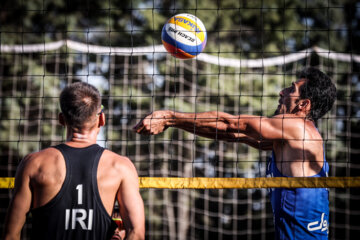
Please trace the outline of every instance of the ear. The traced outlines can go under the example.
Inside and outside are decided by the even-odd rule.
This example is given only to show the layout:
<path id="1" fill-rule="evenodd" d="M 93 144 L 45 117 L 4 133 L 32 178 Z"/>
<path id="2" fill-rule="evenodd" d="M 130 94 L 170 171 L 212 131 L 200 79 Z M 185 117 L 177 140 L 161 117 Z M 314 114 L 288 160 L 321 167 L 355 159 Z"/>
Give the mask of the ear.
<path id="1" fill-rule="evenodd" d="M 105 120 L 105 115 L 103 112 L 101 115 L 100 113 L 99 120 L 99 127 L 100 127 L 104 126 L 106 121 Z"/>
<path id="2" fill-rule="evenodd" d="M 58 116 L 59 122 L 61 125 L 65 127 L 65 120 L 64 115 L 60 112 Z"/>
<path id="3" fill-rule="evenodd" d="M 299 101 L 298 108 L 301 110 L 305 110 L 306 112 L 310 111 L 311 107 L 311 101 L 308 99 L 302 99 Z"/>

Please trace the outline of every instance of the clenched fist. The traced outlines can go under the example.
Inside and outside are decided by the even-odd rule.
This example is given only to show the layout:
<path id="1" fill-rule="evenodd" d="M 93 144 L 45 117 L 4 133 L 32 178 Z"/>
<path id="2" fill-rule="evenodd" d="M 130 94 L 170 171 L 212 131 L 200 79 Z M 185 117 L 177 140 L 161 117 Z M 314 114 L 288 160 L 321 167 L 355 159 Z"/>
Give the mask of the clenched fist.
<path id="1" fill-rule="evenodd" d="M 171 124 L 172 116 L 172 112 L 167 110 L 159 110 L 161 111 L 156 111 L 148 115 L 138 123 L 133 128 L 136 133 L 147 135 L 155 135 L 160 133 L 166 130 Z"/>

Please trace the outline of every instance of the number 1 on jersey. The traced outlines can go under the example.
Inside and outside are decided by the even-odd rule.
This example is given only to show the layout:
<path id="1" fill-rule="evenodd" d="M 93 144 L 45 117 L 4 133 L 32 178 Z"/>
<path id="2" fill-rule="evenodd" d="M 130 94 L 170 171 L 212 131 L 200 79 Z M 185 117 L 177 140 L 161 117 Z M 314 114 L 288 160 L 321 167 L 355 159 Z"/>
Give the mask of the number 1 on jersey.
<path id="1" fill-rule="evenodd" d="M 83 186 L 84 185 L 81 184 L 77 185 L 76 189 L 78 190 L 78 204 L 81 205 L 82 205 L 83 201 L 82 202 L 83 198 Z"/>

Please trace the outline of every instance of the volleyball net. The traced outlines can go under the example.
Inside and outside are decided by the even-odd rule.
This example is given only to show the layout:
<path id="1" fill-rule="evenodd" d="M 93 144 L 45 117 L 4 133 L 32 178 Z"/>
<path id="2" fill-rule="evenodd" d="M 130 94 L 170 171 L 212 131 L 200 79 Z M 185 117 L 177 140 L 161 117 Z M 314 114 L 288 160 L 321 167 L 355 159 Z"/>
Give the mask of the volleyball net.
<path id="1" fill-rule="evenodd" d="M 135 26 L 139 16 L 152 20 L 149 28 L 128 27 L 120 30 L 89 28 L 85 31 L 76 29 L 58 30 L 62 33 L 60 38 L 50 29 L 37 32 L 25 31 L 26 25 L 19 32 L 2 26 L 0 34 L 0 167 L 1 219 L 5 217 L 6 207 L 12 194 L 13 178 L 19 162 L 28 153 L 61 143 L 65 140 L 64 129 L 58 124 L 59 94 L 66 84 L 78 81 L 85 81 L 97 87 L 101 93 L 106 117 L 106 125 L 99 134 L 98 144 L 131 159 L 138 170 L 146 212 L 146 239 L 273 239 L 273 217 L 266 188 L 283 187 L 327 187 L 330 191 L 330 239 L 350 239 L 358 236 L 360 229 L 356 220 L 360 215 L 360 194 L 359 189 L 360 163 L 358 163 L 360 130 L 359 124 L 360 110 L 359 89 L 360 55 L 350 50 L 339 51 L 341 42 L 332 41 L 345 32 L 330 24 L 344 9 L 338 6 L 316 7 L 308 3 L 299 9 L 306 12 L 302 28 L 286 25 L 295 7 L 285 1 L 279 6 L 248 6 L 244 3 L 234 3 L 237 7 L 202 6 L 200 2 L 190 9 L 176 9 L 176 4 L 169 4 L 168 11 L 172 13 L 187 12 L 201 16 L 208 30 L 208 45 L 203 53 L 191 60 L 178 60 L 169 55 L 160 43 L 160 32 L 154 25 L 167 20 L 159 17 L 165 7 L 145 0 L 143 4 L 133 5 L 125 10 L 110 6 L 99 10 L 104 12 L 106 21 L 127 19 Z M 147 114 L 155 110 L 166 109 L 184 112 L 221 111 L 236 115 L 245 114 L 271 116 L 277 108 L 279 91 L 296 79 L 296 74 L 306 66 L 314 66 L 327 73 L 333 79 L 338 91 L 337 101 L 331 111 L 318 121 L 318 128 L 324 140 L 324 148 L 330 167 L 329 178 L 265 178 L 266 162 L 270 153 L 257 150 L 236 142 L 231 143 L 199 137 L 178 129 L 169 128 L 164 133 L 154 136 L 136 135 L 131 128 Z M 222 28 L 227 15 L 239 16 L 239 29 Z M 311 28 L 314 15 L 323 17 L 330 25 L 320 30 Z M 284 21 L 279 28 L 267 28 L 266 23 L 276 22 L 275 16 Z M 310 40 L 317 30 L 322 41 L 319 46 L 312 45 Z M 142 44 L 148 41 L 142 34 L 149 30 L 155 36 L 152 44 Z M 303 35 L 304 46 L 299 52 L 295 38 L 298 34 Z M 269 37 L 278 39 L 279 46 L 269 44 L 269 48 L 264 48 Z M 39 8 L 44 17 L 53 13 L 43 6 Z M 33 41 L 33 34 L 43 34 L 42 41 Z M 24 239 L 29 238 L 30 225 L 23 230 Z M 89 8 L 84 11 L 90 20 L 94 11 Z M 249 28 L 256 19 L 261 19 L 261 24 Z M 235 47 L 225 42 L 225 38 L 233 39 Z M 65 23 L 73 25 L 73 19 L 67 16 Z"/>
<path id="2" fill-rule="evenodd" d="M 66 84 L 76 81 L 86 81 L 98 87 L 101 92 L 107 120 L 107 124 L 98 138 L 99 144 L 113 151 L 127 156 L 135 163 L 140 177 L 141 191 L 147 210 L 146 220 L 149 238 L 175 239 L 183 233 L 193 239 L 214 237 L 218 239 L 232 237 L 251 236 L 255 238 L 272 236 L 272 215 L 265 188 L 283 186 L 300 187 L 310 183 L 310 179 L 293 179 L 295 186 L 286 178 L 279 181 L 264 179 L 267 154 L 238 143 L 230 143 L 198 137 L 180 130 L 170 129 L 157 136 L 138 136 L 131 130 L 134 124 L 151 111 L 165 108 L 177 111 L 196 112 L 215 110 L 236 114 L 244 113 L 270 115 L 274 112 L 278 98 L 277 93 L 296 79 L 296 72 L 316 61 L 315 66 L 331 75 L 341 93 L 332 111 L 317 123 L 324 139 L 326 155 L 331 171 L 326 185 L 312 183 L 311 187 L 337 187 L 330 190 L 331 218 L 330 230 L 335 237 L 338 231 L 344 233 L 343 222 L 338 222 L 339 215 L 349 219 L 347 232 L 358 228 L 350 222 L 352 213 L 348 212 L 359 198 L 350 187 L 359 187 L 359 166 L 353 159 L 352 155 L 359 151 L 353 140 L 359 136 L 351 128 L 358 123 L 358 116 L 349 111 L 359 104 L 353 101 L 353 81 L 359 76 L 353 71 L 360 63 L 359 56 L 333 52 L 325 49 L 313 48 L 300 52 L 260 59 L 241 59 L 225 58 L 204 53 L 194 60 L 180 61 L 166 54 L 161 45 L 137 48 L 112 48 L 66 40 L 57 42 L 32 45 L 1 45 L 1 123 L 2 127 L 1 146 L 3 176 L 13 177 L 19 161 L 26 154 L 64 141 L 64 130 L 57 122 L 59 93 Z M 5 202 L 11 194 L 4 194 L 1 200 Z M 12 69 L 15 75 L 8 75 L 8 69 Z M 12 178 L 5 180 L 11 184 Z"/>

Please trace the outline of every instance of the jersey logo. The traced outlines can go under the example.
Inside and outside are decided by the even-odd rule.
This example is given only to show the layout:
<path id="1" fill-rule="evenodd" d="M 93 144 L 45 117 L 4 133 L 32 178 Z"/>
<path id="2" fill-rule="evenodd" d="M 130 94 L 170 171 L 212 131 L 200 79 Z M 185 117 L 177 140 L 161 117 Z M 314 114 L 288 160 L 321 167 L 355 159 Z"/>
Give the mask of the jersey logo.
<path id="1" fill-rule="evenodd" d="M 328 231 L 328 224 L 326 219 L 324 220 L 325 213 L 322 213 L 321 217 L 321 221 L 319 225 L 319 221 L 315 221 L 310 223 L 307 225 L 307 229 L 310 231 L 315 231 L 319 230 L 324 231 Z"/>

